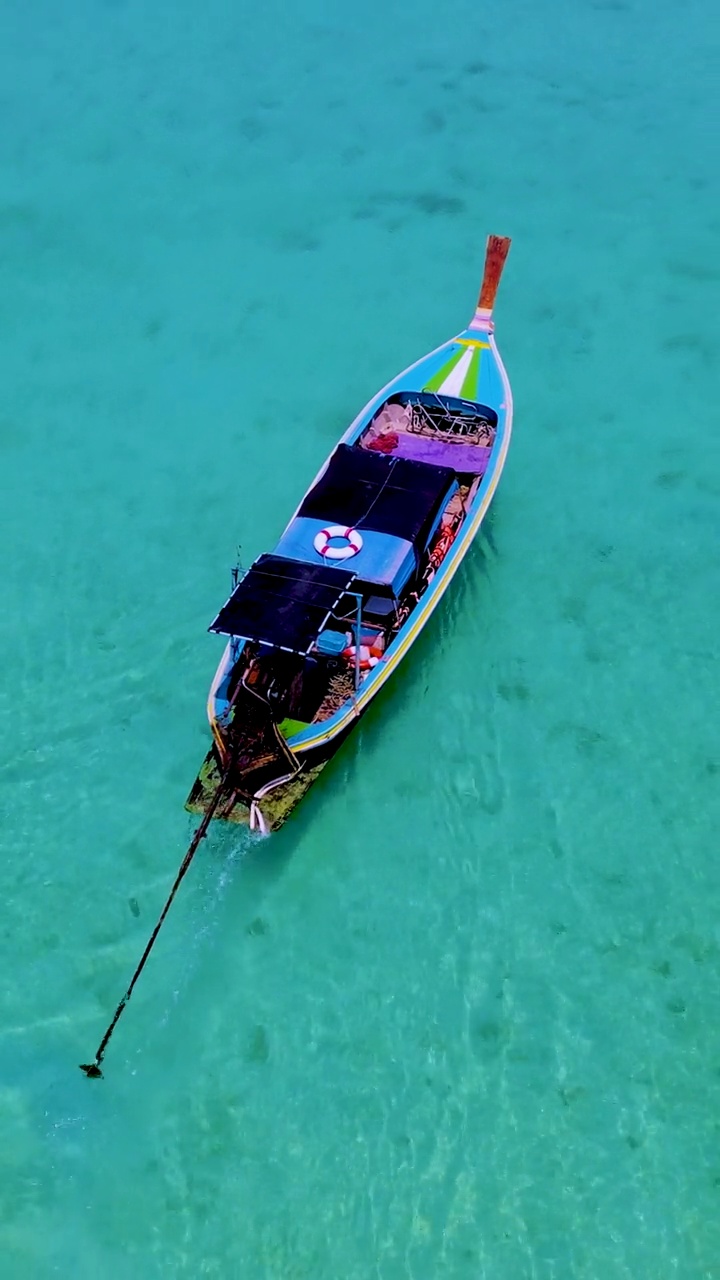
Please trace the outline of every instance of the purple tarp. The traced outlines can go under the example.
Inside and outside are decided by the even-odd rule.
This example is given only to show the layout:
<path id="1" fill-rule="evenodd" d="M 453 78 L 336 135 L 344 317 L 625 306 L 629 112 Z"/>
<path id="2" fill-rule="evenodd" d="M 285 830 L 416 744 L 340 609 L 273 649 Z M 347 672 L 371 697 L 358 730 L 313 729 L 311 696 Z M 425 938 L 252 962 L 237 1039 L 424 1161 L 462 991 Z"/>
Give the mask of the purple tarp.
<path id="1" fill-rule="evenodd" d="M 492 451 L 491 447 L 457 443 L 447 443 L 434 438 L 403 433 L 398 436 L 398 444 L 389 456 L 401 457 L 434 465 L 450 467 L 459 472 L 466 472 L 480 475 L 484 474 Z"/>

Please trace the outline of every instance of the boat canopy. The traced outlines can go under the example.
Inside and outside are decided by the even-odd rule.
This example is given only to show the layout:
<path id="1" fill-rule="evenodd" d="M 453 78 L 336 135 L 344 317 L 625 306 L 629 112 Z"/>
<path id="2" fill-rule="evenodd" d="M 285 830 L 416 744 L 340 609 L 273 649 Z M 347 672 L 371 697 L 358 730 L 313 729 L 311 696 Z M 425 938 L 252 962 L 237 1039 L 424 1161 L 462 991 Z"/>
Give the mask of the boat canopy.
<path id="1" fill-rule="evenodd" d="M 394 595 L 398 596 L 417 568 L 417 554 L 411 541 L 364 528 L 358 538 L 361 547 L 346 563 L 351 564 L 358 578 L 363 584 L 389 587 Z M 295 517 L 274 549 L 275 554 L 315 564 L 321 561 L 321 556 L 316 547 L 317 539 L 325 534 L 325 521 L 303 517 Z"/>
<path id="2" fill-rule="evenodd" d="M 315 565 L 271 554 L 264 554 L 253 564 L 210 626 L 209 631 L 267 644 L 301 655 L 307 654 L 344 594 L 356 576 L 353 572 L 324 563 Z"/>
<path id="3" fill-rule="evenodd" d="M 410 542 L 422 551 L 456 482 L 455 472 L 450 468 L 389 456 L 341 443 L 331 456 L 324 472 L 303 501 L 297 516 L 320 520 L 328 524 L 340 524 L 391 535 Z"/>

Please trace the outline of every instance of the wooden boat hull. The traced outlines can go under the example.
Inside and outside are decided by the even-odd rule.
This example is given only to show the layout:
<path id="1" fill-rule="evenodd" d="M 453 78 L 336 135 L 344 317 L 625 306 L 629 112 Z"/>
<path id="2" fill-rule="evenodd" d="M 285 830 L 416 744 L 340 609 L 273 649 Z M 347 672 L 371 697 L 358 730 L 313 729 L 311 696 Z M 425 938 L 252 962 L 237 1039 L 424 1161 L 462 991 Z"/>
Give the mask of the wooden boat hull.
<path id="1" fill-rule="evenodd" d="M 261 802 L 264 828 L 267 832 L 278 831 L 303 798 L 327 764 L 340 748 L 353 726 L 349 726 L 344 732 L 321 746 L 305 753 L 298 773 L 286 783 L 272 789 Z M 215 795 L 222 778 L 223 769 L 217 748 L 214 744 L 207 753 L 184 807 L 196 815 L 205 814 Z M 230 791 L 227 804 L 220 806 L 216 819 L 254 828 L 250 805 Z"/>
<path id="2" fill-rule="evenodd" d="M 272 832 L 282 825 L 407 653 L 438 606 L 474 540 L 490 507 L 506 460 L 512 428 L 512 396 L 509 381 L 495 342 L 492 309 L 497 284 L 509 243 L 490 236 L 484 281 L 478 305 L 469 327 L 393 379 L 362 410 L 348 428 L 336 449 L 360 446 L 389 404 L 458 405 L 461 413 L 490 412 L 494 417 L 494 438 L 482 461 L 476 444 L 466 446 L 464 439 L 414 436 L 393 436 L 392 450 L 418 462 L 429 462 L 438 469 L 453 467 L 457 475 L 471 480 L 460 526 L 403 625 L 397 631 L 374 669 L 365 672 L 352 697 L 316 723 L 290 725 L 282 746 L 288 761 L 287 777 L 278 777 L 269 788 L 260 787 L 252 799 L 229 788 L 227 801 L 220 804 L 217 817 Z M 227 754 L 222 735 L 223 709 L 221 694 L 235 658 L 232 639 L 225 651 L 210 692 L 208 712 L 215 741 L 192 788 L 186 807 L 194 813 L 205 813 L 222 780 Z M 293 557 L 293 531 L 308 499 L 327 472 L 332 457 L 323 467 L 286 528 L 276 552 Z"/>

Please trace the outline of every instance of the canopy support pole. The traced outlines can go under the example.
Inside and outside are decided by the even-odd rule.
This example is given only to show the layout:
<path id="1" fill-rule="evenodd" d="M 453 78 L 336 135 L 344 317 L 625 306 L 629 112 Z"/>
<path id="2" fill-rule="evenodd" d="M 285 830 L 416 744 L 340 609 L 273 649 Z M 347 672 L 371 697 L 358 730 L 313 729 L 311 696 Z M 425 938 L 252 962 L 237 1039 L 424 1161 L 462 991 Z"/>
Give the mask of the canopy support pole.
<path id="1" fill-rule="evenodd" d="M 353 593 L 357 602 L 356 631 L 355 658 L 355 672 L 354 681 L 355 695 L 358 691 L 360 682 L 360 661 L 361 629 L 362 595 Z"/>
<path id="2" fill-rule="evenodd" d="M 355 622 L 355 644 L 354 667 L 354 696 L 356 696 L 359 689 L 360 681 L 360 656 L 361 634 L 362 600 L 362 594 L 354 592 L 347 592 L 347 595 L 355 599 L 357 606 Z"/>

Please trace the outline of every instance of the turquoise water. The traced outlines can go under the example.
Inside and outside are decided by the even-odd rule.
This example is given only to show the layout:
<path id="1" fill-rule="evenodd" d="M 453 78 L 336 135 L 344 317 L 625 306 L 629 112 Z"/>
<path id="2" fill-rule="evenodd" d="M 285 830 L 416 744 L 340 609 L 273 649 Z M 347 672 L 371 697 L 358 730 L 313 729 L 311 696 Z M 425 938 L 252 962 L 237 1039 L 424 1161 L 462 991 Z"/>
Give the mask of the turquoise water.
<path id="1" fill-rule="evenodd" d="M 0 16 L 0 469 L 3 570 L 0 797 L 3 835 L 0 1055 L 0 1255 L 7 1280 L 237 1277 L 243 1280 L 697 1280 L 720 1276 L 720 937 L 717 866 L 720 757 L 717 728 L 718 326 L 717 5 L 608 0 L 494 6 L 381 3 L 238 6 L 5 0 Z M 497 312 L 499 342 L 516 394 L 515 436 L 491 522 L 441 615 L 288 826 L 266 843 L 218 826 L 200 851 L 107 1055 L 105 1081 L 88 1083 L 75 1065 L 90 1058 L 134 967 L 194 828 L 182 804 L 209 740 L 203 704 L 221 644 L 204 630 L 225 595 L 238 541 L 245 563 L 270 544 L 350 416 L 397 370 L 459 329 L 472 314 L 487 231 L 514 236 Z"/>

